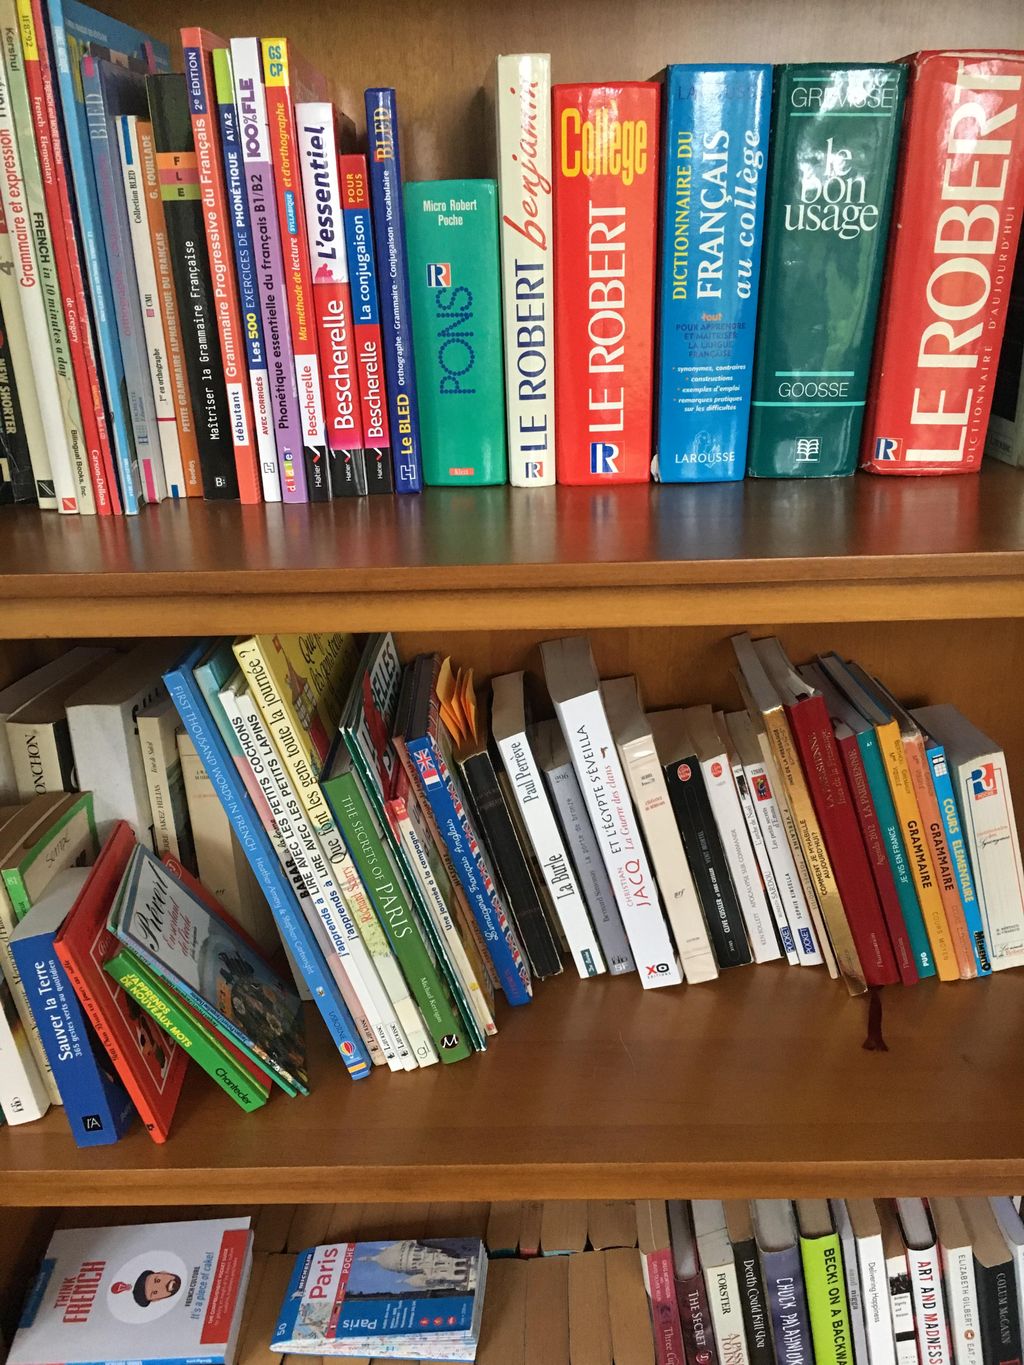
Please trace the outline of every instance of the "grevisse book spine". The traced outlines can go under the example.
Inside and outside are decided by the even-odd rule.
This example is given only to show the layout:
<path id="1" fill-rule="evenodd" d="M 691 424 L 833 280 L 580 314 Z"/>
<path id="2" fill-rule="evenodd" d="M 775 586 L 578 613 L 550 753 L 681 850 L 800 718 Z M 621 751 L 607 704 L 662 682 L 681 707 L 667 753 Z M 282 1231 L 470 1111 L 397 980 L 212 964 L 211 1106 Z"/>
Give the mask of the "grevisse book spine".
<path id="1" fill-rule="evenodd" d="M 854 472 L 866 396 L 898 147 L 906 69 L 898 65 L 846 67 L 817 63 L 776 68 L 772 155 L 769 178 L 748 466 L 751 475 L 770 477 L 838 476 Z"/>

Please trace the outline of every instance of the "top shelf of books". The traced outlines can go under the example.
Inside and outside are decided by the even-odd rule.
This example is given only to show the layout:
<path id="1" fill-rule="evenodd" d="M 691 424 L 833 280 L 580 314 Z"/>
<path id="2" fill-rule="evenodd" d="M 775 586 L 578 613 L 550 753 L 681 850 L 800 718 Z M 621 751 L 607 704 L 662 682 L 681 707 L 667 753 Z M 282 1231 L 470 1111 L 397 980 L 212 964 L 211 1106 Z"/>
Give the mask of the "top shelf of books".
<path id="1" fill-rule="evenodd" d="M 0 632 L 5 638 L 210 633 L 285 629 L 485 629 L 1013 617 L 1024 615 L 1024 480 L 1014 468 L 992 467 L 976 478 L 891 481 L 858 476 L 852 480 L 590 489 L 431 489 L 418 497 L 344 500 L 321 506 L 255 507 L 199 502 L 150 508 L 139 518 L 60 518 L 27 508 L 7 508 L 0 529 Z"/>

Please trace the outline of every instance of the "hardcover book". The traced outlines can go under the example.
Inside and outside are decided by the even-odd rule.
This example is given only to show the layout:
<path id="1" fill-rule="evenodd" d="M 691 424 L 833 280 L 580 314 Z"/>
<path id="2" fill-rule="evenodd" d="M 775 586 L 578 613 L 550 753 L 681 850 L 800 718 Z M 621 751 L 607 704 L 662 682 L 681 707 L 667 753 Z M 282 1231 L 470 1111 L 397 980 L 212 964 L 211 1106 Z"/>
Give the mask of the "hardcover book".
<path id="1" fill-rule="evenodd" d="M 629 82 L 617 85 L 557 85 L 552 88 L 555 220 L 555 355 L 557 374 L 558 481 L 573 484 L 639 483 L 649 480 L 651 464 L 660 87 L 654 82 Z"/>
<path id="2" fill-rule="evenodd" d="M 496 62 L 497 151 L 501 228 L 503 334 L 505 353 L 509 480 L 513 486 L 543 486 L 556 482 L 555 414 L 551 92 L 549 54 L 498 55 Z"/>
<path id="3" fill-rule="evenodd" d="M 906 71 L 899 65 L 851 66 L 816 63 L 776 67 L 771 161 L 766 216 L 761 308 L 759 313 L 748 467 L 754 477 L 836 476 L 854 473 L 857 461 L 896 169 Z"/>
<path id="4" fill-rule="evenodd" d="M 863 444 L 863 463 L 871 472 L 903 474 L 964 473 L 980 470 L 1010 290 L 1007 286 L 1019 236 L 1024 193 L 1024 127 L 1021 116 L 1024 58 L 1020 52 L 928 51 L 909 58 L 908 106 L 885 279 L 882 318 L 875 352 Z"/>
<path id="5" fill-rule="evenodd" d="M 507 473 L 505 400 L 499 284 L 497 190 L 494 180 L 439 180 L 408 183 L 404 189 L 410 292 L 419 402 L 424 480 L 429 485 L 506 483 Z"/>
<path id="6" fill-rule="evenodd" d="M 11 1365 L 34 1365 L 57 1360 L 73 1365 L 99 1361 L 131 1359 L 139 1365 L 171 1365 L 186 1359 L 200 1365 L 229 1365 L 234 1359 L 251 1264 L 253 1236 L 249 1217 L 115 1227 L 58 1230 L 52 1238 L 33 1285 L 9 1355 Z"/>
<path id="7" fill-rule="evenodd" d="M 744 477 L 759 288 L 771 93 L 771 67 L 763 65 L 669 65 L 663 75 L 663 143 L 655 460 L 655 475 L 663 482 L 729 480 Z"/>

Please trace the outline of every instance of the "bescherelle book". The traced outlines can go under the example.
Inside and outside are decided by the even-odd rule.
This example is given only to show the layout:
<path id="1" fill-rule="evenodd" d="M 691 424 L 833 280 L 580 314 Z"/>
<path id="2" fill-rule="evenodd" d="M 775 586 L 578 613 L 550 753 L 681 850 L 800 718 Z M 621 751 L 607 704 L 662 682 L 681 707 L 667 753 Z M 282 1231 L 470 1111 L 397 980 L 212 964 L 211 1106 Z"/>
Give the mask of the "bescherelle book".
<path id="1" fill-rule="evenodd" d="M 99 1362 L 131 1361 L 136 1365 L 233 1365 L 252 1257 L 251 1223 L 249 1217 L 56 1231 L 28 1295 L 8 1359 L 11 1365 L 95 1365 Z"/>

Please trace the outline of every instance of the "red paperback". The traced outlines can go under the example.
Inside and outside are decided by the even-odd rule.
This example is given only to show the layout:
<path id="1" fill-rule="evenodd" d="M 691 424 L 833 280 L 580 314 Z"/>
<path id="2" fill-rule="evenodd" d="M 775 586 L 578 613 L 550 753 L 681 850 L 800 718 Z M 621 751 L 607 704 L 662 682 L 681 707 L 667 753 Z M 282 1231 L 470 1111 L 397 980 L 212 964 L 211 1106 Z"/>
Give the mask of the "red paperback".
<path id="1" fill-rule="evenodd" d="M 557 85 L 553 87 L 556 416 L 559 482 L 571 484 L 637 483 L 649 480 L 652 444 L 655 263 L 657 223 L 660 85 L 649 82 L 629 82 L 619 85 Z"/>

